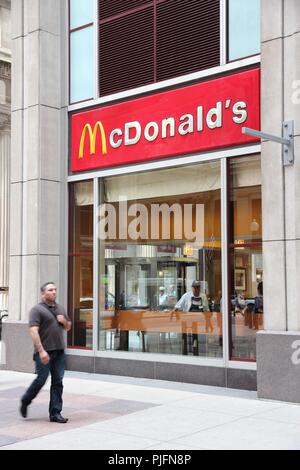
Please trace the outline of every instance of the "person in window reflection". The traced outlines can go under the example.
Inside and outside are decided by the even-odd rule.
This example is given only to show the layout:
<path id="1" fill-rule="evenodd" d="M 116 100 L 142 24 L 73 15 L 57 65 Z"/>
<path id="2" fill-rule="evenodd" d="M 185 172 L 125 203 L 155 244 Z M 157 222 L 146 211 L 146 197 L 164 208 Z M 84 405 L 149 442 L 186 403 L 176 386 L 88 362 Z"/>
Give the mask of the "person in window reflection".
<path id="1" fill-rule="evenodd" d="M 177 297 L 177 291 L 174 285 L 170 285 L 168 292 L 168 296 L 173 297 Z"/>
<path id="2" fill-rule="evenodd" d="M 262 323 L 263 305 L 263 284 L 264 283 L 260 282 L 257 287 L 257 296 L 251 301 L 247 302 L 245 307 L 242 312 L 244 319 L 245 326 L 247 326 L 251 329 L 258 330 Z"/>
<path id="3" fill-rule="evenodd" d="M 175 311 L 181 311 L 186 312 L 195 311 L 199 311 L 203 312 L 204 311 L 209 310 L 208 305 L 208 300 L 206 294 L 201 292 L 201 281 L 194 280 L 192 284 L 192 291 L 184 294 L 183 295 L 180 300 L 176 303 L 175 307 Z"/>
<path id="4" fill-rule="evenodd" d="M 159 286 L 158 304 L 160 310 L 163 310 L 167 308 L 168 306 L 168 296 L 166 293 L 165 287 L 161 286 L 160 288 Z"/>
<path id="5" fill-rule="evenodd" d="M 254 300 L 254 329 L 258 330 L 260 325 L 262 324 L 263 304 L 263 283 L 262 281 L 258 283 L 257 290 L 257 295 Z"/>
<path id="6" fill-rule="evenodd" d="M 211 315 L 212 315 L 209 311 L 208 301 L 205 293 L 201 293 L 201 281 L 194 280 L 192 284 L 192 292 L 188 292 L 183 295 L 179 301 L 175 305 L 174 311 L 191 312 L 205 312 L 206 330 L 213 330 L 211 323 Z M 193 355 L 199 355 L 198 344 L 198 335 L 194 333 L 192 334 L 193 342 Z M 188 341 L 188 337 L 187 333 L 182 333 L 183 347 L 182 355 L 187 355 L 188 351 L 187 343 Z M 209 320 L 207 320 L 207 315 L 209 315 Z"/>
<path id="7" fill-rule="evenodd" d="M 175 286 L 174 285 L 170 285 L 168 291 L 168 307 L 172 309 L 174 308 L 176 303 L 177 303 L 177 291 Z"/>
<path id="8" fill-rule="evenodd" d="M 245 299 L 245 292 L 243 291 L 236 291 L 233 303 L 234 305 L 234 313 L 242 313 L 246 306 L 247 305 Z"/>
<path id="9" fill-rule="evenodd" d="M 215 299 L 213 311 L 216 312 L 217 325 L 218 329 L 219 339 L 219 344 L 221 348 L 223 345 L 223 334 L 222 315 L 222 291 L 218 291 L 217 295 Z"/>
<path id="10" fill-rule="evenodd" d="M 119 301 L 119 309 L 125 309 L 126 303 L 126 299 L 125 290 L 122 290 L 121 294 L 120 292 Z"/>

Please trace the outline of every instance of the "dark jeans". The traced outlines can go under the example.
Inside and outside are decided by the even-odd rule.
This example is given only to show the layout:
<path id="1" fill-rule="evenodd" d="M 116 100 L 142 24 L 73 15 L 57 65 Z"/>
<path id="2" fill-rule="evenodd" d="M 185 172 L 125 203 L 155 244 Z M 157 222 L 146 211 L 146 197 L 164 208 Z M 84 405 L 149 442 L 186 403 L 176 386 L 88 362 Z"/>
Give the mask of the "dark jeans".
<path id="1" fill-rule="evenodd" d="M 21 400 L 27 407 L 38 394 L 43 386 L 44 386 L 50 373 L 51 375 L 50 401 L 49 406 L 49 415 L 54 416 L 61 413 L 63 403 L 62 399 L 63 389 L 63 380 L 65 368 L 65 355 L 63 350 L 57 350 L 48 352 L 50 359 L 48 364 L 44 365 L 41 361 L 38 353 L 33 354 L 36 367 L 36 371 L 37 377 L 26 391 Z"/>

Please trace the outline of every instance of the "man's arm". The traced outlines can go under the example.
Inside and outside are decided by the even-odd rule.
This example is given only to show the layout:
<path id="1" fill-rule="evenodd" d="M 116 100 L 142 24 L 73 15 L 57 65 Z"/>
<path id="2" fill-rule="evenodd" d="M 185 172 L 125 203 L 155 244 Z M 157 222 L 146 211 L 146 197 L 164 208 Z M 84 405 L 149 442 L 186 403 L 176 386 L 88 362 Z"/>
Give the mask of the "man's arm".
<path id="1" fill-rule="evenodd" d="M 39 354 L 41 361 L 44 365 L 48 364 L 50 359 L 48 354 L 44 349 L 42 344 L 41 341 L 39 333 L 39 327 L 35 326 L 31 327 L 30 328 L 30 333 L 34 346 L 36 350 Z"/>
<path id="2" fill-rule="evenodd" d="M 183 294 L 183 296 L 181 298 L 176 304 L 174 308 L 175 311 L 182 311 L 183 309 L 183 305 L 185 301 L 186 295 L 187 294 Z"/>

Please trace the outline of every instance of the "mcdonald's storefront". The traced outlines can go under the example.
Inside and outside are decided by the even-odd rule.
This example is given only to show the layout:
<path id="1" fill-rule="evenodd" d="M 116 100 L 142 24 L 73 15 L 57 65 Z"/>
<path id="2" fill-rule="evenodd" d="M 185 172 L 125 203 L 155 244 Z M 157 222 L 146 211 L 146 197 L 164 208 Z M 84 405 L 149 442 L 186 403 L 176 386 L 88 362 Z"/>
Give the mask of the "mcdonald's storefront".
<path id="1" fill-rule="evenodd" d="M 260 128 L 260 69 L 256 67 L 243 70 L 235 70 L 217 77 L 207 76 L 195 83 L 161 89 L 150 87 L 140 96 L 125 93 L 113 102 L 100 101 L 99 106 L 87 109 L 78 109 L 70 114 L 69 207 L 69 310 L 73 316 L 68 341 L 68 365 L 69 369 L 250 389 L 256 389 L 256 333 L 263 328 L 261 182 L 260 145 L 257 139 L 242 134 L 242 127 Z M 180 300 L 186 292 L 190 292 L 193 280 L 199 280 L 201 287 L 200 297 L 194 293 L 192 301 L 199 300 L 197 307 L 180 308 Z"/>

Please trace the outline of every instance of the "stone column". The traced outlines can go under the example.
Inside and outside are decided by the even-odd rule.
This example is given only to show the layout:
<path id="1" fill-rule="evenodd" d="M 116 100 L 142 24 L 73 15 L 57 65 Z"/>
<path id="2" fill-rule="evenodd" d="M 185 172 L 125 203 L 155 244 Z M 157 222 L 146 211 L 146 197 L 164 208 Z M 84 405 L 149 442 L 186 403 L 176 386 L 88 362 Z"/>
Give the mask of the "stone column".
<path id="1" fill-rule="evenodd" d="M 283 120 L 295 120 L 295 162 L 293 166 L 282 168 L 282 148 L 279 144 L 268 142 L 262 143 L 262 158 L 263 238 L 264 272 L 264 331 L 257 334 L 258 392 L 260 397 L 300 402 L 300 308 L 300 150 L 300 2 L 296 0 L 262 0 L 262 130 L 275 135 L 281 135 L 281 128 Z"/>
<path id="2" fill-rule="evenodd" d="M 0 103 L 0 289 L 0 310 L 7 309 L 8 305 L 8 293 L 7 289 L 9 284 L 9 245 L 9 197 L 10 175 L 10 110 L 4 111 L 4 110 Z"/>
<path id="3" fill-rule="evenodd" d="M 66 226 L 67 120 L 66 70 L 68 61 L 66 57 L 67 33 L 67 0 L 12 0 L 12 137 L 11 170 L 10 275 L 9 320 L 5 325 L 3 336 L 6 348 L 7 368 L 15 370 L 32 370 L 32 347 L 28 332 L 28 314 L 31 307 L 40 300 L 39 286 L 47 281 L 54 281 L 58 286 L 62 304 L 66 299 L 66 244 L 67 235 Z"/>

